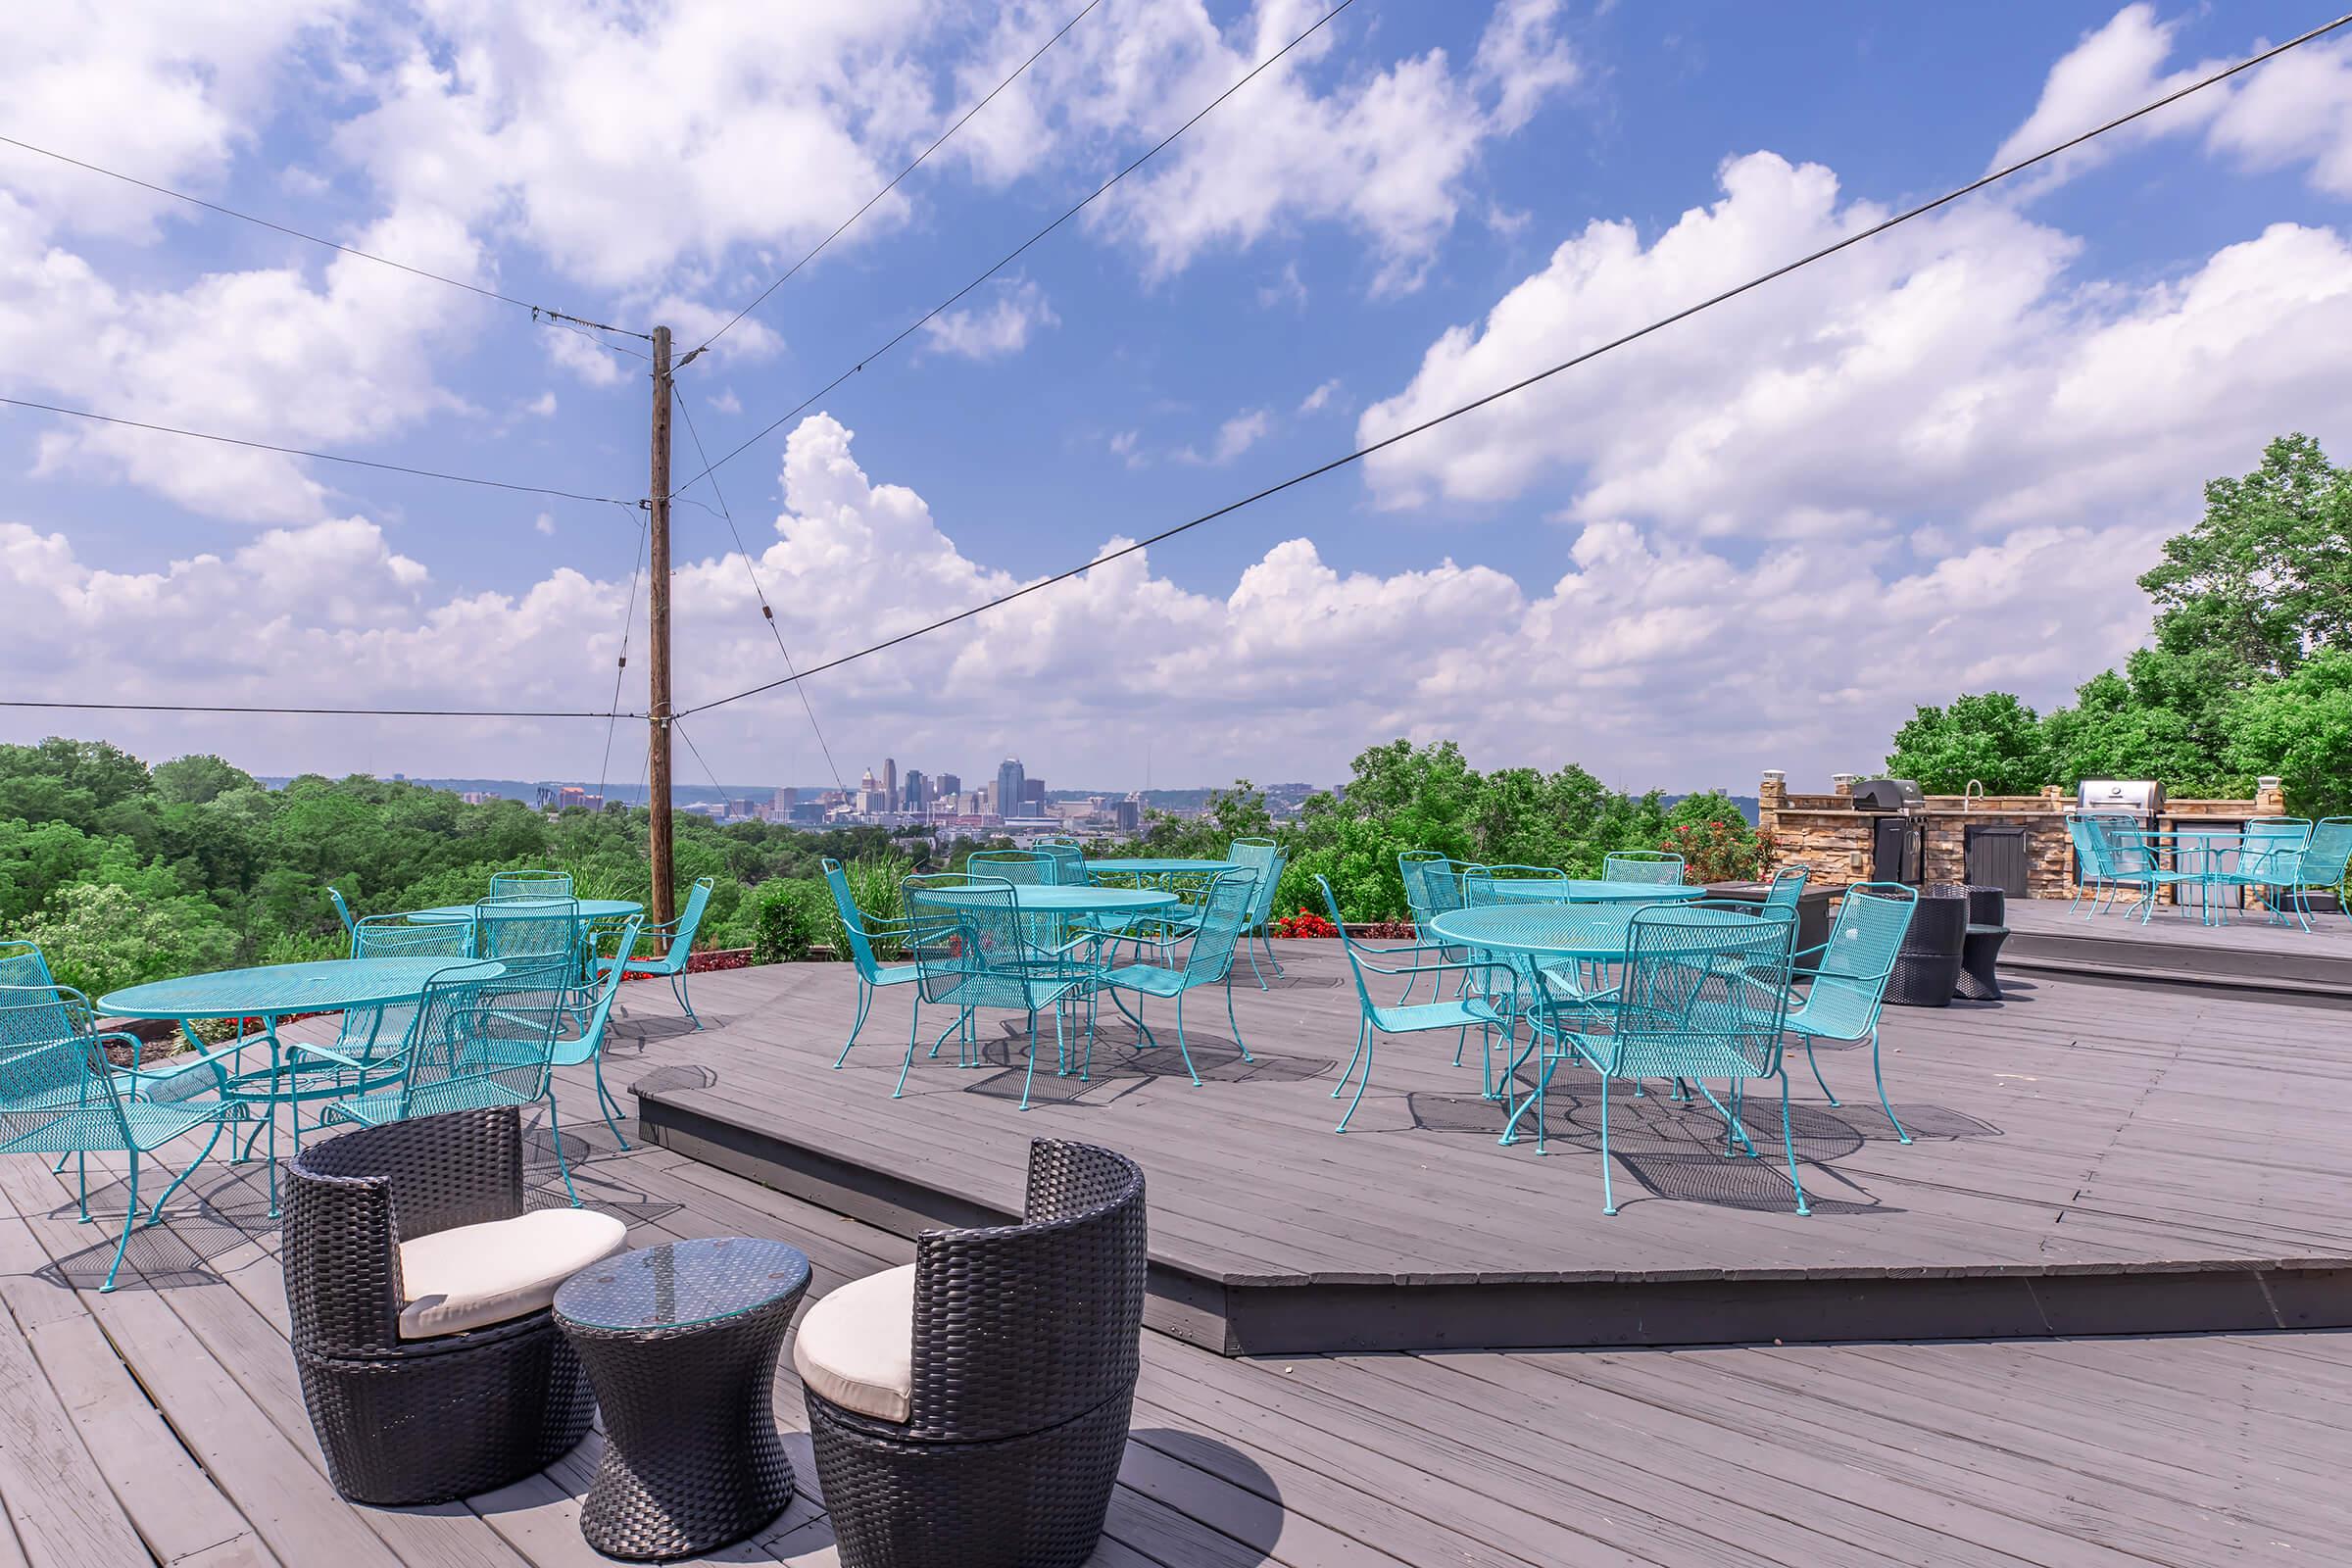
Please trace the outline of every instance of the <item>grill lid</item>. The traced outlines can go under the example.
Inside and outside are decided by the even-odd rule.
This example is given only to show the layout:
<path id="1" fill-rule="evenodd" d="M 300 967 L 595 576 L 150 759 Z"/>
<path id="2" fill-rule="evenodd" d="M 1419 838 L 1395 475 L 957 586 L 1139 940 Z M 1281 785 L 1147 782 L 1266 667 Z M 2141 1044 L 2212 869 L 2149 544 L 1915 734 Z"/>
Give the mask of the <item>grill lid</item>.
<path id="1" fill-rule="evenodd" d="M 2158 781 L 2083 780 L 2079 784 L 2078 799 L 2080 808 L 2143 816 L 2153 816 L 2163 811 L 2164 788 Z"/>
<path id="2" fill-rule="evenodd" d="M 1917 809 L 1924 805 L 1924 797 L 1919 785 L 1913 780 L 1883 778 L 1856 782 L 1852 787 L 1853 808 L 1859 811 L 1899 812 Z"/>

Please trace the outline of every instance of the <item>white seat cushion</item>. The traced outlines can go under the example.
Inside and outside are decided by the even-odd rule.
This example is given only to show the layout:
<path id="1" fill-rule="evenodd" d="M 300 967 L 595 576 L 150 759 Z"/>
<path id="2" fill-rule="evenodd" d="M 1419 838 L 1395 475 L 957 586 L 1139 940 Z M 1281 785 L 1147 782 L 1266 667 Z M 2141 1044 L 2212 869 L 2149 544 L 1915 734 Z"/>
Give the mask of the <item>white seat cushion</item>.
<path id="1" fill-rule="evenodd" d="M 398 1321 L 402 1340 L 426 1339 L 494 1325 L 551 1306 L 557 1288 L 573 1274 L 626 1248 L 626 1226 L 619 1218 L 583 1208 L 559 1207 L 435 1233 L 399 1244 L 405 1301 Z"/>
<path id="2" fill-rule="evenodd" d="M 911 1264 L 878 1273 L 838 1288 L 803 1314 L 794 1346 L 794 1363 L 806 1387 L 842 1408 L 884 1421 L 905 1422 L 909 1418 L 911 1388 L 911 1336 L 916 1267 Z"/>

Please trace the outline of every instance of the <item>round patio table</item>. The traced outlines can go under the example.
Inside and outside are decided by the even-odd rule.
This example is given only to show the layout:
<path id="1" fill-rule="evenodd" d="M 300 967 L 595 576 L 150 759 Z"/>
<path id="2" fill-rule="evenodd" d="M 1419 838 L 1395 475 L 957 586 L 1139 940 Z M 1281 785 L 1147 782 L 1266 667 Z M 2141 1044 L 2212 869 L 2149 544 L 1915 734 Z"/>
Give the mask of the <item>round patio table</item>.
<path id="1" fill-rule="evenodd" d="M 1485 883 L 1497 901 L 1515 904 L 1559 905 L 1650 905 L 1705 898 L 1708 889 L 1697 885 L 1615 882 L 1592 879 L 1494 878 Z"/>
<path id="2" fill-rule="evenodd" d="M 1173 892 L 1137 888 L 1111 888 L 1048 884 L 1009 884 L 1016 908 L 1022 911 L 1070 915 L 1085 914 L 1128 913 L 1174 905 L 1178 900 Z M 966 890 L 951 888 L 922 890 L 917 896 L 921 902 L 952 905 L 960 902 L 971 902 L 966 893 L 995 894 L 999 889 Z"/>
<path id="3" fill-rule="evenodd" d="M 1163 883 L 1179 878 L 1206 878 L 1240 868 L 1236 862 L 1212 859 L 1170 858 L 1121 858 L 1087 861 L 1086 869 L 1090 882 L 1105 876 L 1132 878 L 1139 882 L 1156 880 Z"/>
<path id="4" fill-rule="evenodd" d="M 553 1319 L 581 1357 L 604 1414 L 607 1443 L 581 1510 L 580 1530 L 588 1544 L 611 1557 L 662 1560 L 708 1552 L 748 1537 L 784 1511 L 794 1494 L 795 1476 L 774 1417 L 773 1385 L 787 1327 L 810 1281 L 810 1264 L 801 1250 L 780 1243 L 743 1237 L 676 1241 L 627 1252 L 580 1271 L 557 1289 Z"/>
<path id="5" fill-rule="evenodd" d="M 638 901 L 608 899 L 582 899 L 569 902 L 577 903 L 579 918 L 584 922 L 624 918 L 642 912 L 644 906 Z M 406 918 L 416 923 L 451 923 L 473 920 L 476 906 L 472 905 L 451 905 L 407 912 Z"/>
<path id="6" fill-rule="evenodd" d="M 416 1001 L 433 975 L 460 965 L 493 978 L 503 969 L 471 960 L 435 957 L 335 959 L 233 969 L 132 986 L 98 999 L 98 1010 L 110 1016 L 176 1020 L 184 1026 L 193 1019 L 260 1017 L 270 1053 L 270 1068 L 232 1075 L 226 1095 L 249 1114 L 257 1105 L 267 1127 L 270 1164 L 270 1216 L 278 1217 L 275 1107 L 326 1097 L 327 1091 L 302 1089 L 297 1076 L 287 1070 L 276 1027 L 279 1018 L 297 1014 L 361 1009 Z M 324 1046 L 305 1043 L 302 1051 L 352 1070 L 366 1065 L 359 1059 Z M 301 1128 L 297 1112 L 293 1131 L 298 1152 Z"/>

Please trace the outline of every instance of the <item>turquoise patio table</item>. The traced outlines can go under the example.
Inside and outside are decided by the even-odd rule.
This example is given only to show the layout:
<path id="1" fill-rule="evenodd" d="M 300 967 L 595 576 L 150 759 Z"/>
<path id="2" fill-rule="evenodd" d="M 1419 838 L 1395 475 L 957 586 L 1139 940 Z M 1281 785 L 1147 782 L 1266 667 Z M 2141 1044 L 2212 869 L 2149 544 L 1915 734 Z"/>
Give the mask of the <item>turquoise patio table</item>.
<path id="1" fill-rule="evenodd" d="M 1129 913 L 1177 904 L 1177 895 L 1163 890 L 1041 884 L 1009 884 L 1015 905 L 1020 911 L 1068 915 Z M 924 889 L 921 896 L 924 903 L 954 905 L 962 889 Z M 982 890 L 991 894 L 1001 893 L 1001 887 Z"/>
<path id="2" fill-rule="evenodd" d="M 1166 880 L 1179 877 L 1208 878 L 1224 872 L 1241 868 L 1235 862 L 1202 858 L 1122 858 L 1087 861 L 1086 869 L 1090 882 L 1100 877 L 1112 876 L 1133 878 L 1140 882 L 1149 879 Z"/>
<path id="3" fill-rule="evenodd" d="M 132 986 L 100 998 L 97 1008 L 109 1016 L 175 1020 L 184 1026 L 193 1019 L 261 1017 L 270 1059 L 269 1068 L 232 1076 L 227 1094 L 249 1115 L 257 1106 L 268 1130 L 270 1166 L 270 1216 L 278 1217 L 275 1109 L 282 1104 L 294 1107 L 294 1141 L 300 1151 L 299 1103 L 341 1094 L 343 1090 L 303 1090 L 298 1075 L 287 1067 L 276 1028 L 279 1018 L 306 1013 L 362 1009 L 417 1001 L 433 975 L 456 966 L 481 971 L 487 979 L 502 971 L 502 966 L 434 957 L 335 959 L 227 970 Z M 358 1069 L 365 1063 L 326 1046 L 305 1043 L 300 1050 L 345 1068 Z"/>
<path id="4" fill-rule="evenodd" d="M 1554 905 L 1647 905 L 1705 898 L 1708 889 L 1695 885 L 1617 882 L 1591 879 L 1504 878 L 1496 877 L 1483 883 L 1497 901 L 1514 904 Z"/>
<path id="5" fill-rule="evenodd" d="M 644 906 L 638 901 L 608 899 L 582 899 L 567 902 L 577 903 L 579 917 L 584 923 L 610 919 L 623 919 L 642 912 Z M 472 905 L 452 905 L 406 912 L 406 918 L 416 923 L 452 923 L 473 920 L 476 906 Z"/>

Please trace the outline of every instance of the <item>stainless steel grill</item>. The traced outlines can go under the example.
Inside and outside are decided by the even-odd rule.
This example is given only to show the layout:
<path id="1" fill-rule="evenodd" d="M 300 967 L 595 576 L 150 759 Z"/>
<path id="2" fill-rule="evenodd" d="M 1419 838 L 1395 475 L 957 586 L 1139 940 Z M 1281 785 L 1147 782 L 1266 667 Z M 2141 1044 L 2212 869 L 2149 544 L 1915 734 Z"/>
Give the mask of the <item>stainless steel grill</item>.
<path id="1" fill-rule="evenodd" d="M 1851 791 L 1855 810 L 1876 815 L 1873 827 L 1873 880 L 1918 885 L 1924 878 L 1924 821 L 1916 814 L 1924 808 L 1924 794 L 1913 780 L 1882 778 L 1855 782 Z"/>
<path id="2" fill-rule="evenodd" d="M 2160 782 L 2149 780 L 2082 780 L 2078 788 L 2078 805 L 2082 810 L 2131 816 L 2151 827 L 2165 808 L 2164 789 Z"/>

